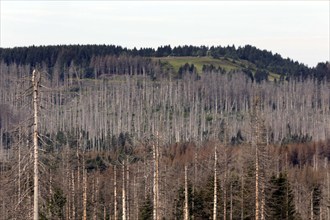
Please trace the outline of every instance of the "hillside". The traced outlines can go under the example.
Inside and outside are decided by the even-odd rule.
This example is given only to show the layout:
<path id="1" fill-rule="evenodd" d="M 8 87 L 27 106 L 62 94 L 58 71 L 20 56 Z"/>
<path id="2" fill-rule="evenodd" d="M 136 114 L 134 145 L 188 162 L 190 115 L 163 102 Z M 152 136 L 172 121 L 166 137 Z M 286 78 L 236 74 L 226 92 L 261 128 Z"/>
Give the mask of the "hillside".
<path id="1" fill-rule="evenodd" d="M 226 46 L 228 47 L 182 46 L 171 48 L 171 46 L 162 46 L 155 49 L 151 48 L 129 49 L 118 46 L 110 45 L 60 45 L 56 46 L 49 46 L 9 48 L 0 48 L 0 62 L 8 66 L 12 64 L 17 65 L 27 65 L 31 67 L 39 66 L 52 75 L 54 71 L 62 71 L 67 68 L 72 67 L 79 68 L 81 77 L 93 78 L 105 74 L 142 74 L 142 72 L 153 77 L 163 77 L 169 74 L 176 76 L 180 68 L 187 63 L 194 64 L 199 74 L 203 73 L 203 64 L 207 66 L 204 70 L 209 71 L 212 64 L 211 70 L 217 72 L 220 66 L 226 72 L 239 69 L 249 73 L 250 77 L 258 72 L 261 80 L 265 79 L 269 76 L 270 80 L 281 77 L 286 79 L 293 78 L 303 79 L 310 78 L 316 78 L 319 80 L 330 79 L 330 66 L 328 62 L 324 63 L 320 62 L 315 68 L 311 68 L 290 59 L 284 59 L 280 55 L 248 45 L 244 47 Z M 106 65 L 111 65 L 111 68 L 102 68 Z M 154 62 L 158 60 L 162 61 L 162 63 Z M 166 66 L 167 62 L 171 66 Z"/>
<path id="2" fill-rule="evenodd" d="M 261 215 L 268 216 L 264 219 L 330 219 L 330 214 L 330 84 L 327 78 L 329 63 L 321 63 L 314 69 L 283 59 L 278 55 L 252 48 L 250 55 L 246 53 L 247 48 L 226 48 L 186 47 L 131 50 L 113 46 L 82 45 L 4 49 L 0 49 L 0 210 L 3 219 L 32 219 L 33 196 L 40 199 L 38 204 L 40 220 L 53 219 L 183 219 L 184 214 L 189 219 L 227 219 L 261 219 Z M 31 74 L 34 69 L 36 73 L 32 84 Z M 39 173 L 39 181 L 34 181 L 35 173 Z M 38 183 L 39 190 L 35 190 L 34 183 Z M 265 65 L 272 60 L 273 64 Z"/>

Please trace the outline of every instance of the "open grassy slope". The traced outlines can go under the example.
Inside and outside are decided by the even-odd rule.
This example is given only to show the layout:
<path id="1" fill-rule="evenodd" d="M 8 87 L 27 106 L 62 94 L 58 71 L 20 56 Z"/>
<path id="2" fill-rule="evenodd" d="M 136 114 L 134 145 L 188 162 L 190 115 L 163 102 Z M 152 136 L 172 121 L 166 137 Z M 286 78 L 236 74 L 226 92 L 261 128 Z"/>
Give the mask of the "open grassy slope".
<path id="1" fill-rule="evenodd" d="M 173 69 L 174 72 L 178 72 L 179 68 L 187 63 L 191 65 L 193 63 L 199 73 L 202 73 L 202 69 L 203 65 L 211 65 L 211 64 L 216 67 L 220 66 L 220 67 L 224 69 L 228 72 L 234 70 L 238 70 L 247 68 L 251 69 L 254 74 L 256 70 L 256 65 L 252 63 L 245 60 L 235 60 L 228 58 L 222 57 L 218 59 L 217 59 L 210 57 L 178 57 L 171 56 L 167 57 L 154 57 L 151 59 L 155 60 L 159 60 L 164 64 Z M 269 80 L 274 80 L 275 78 L 279 78 L 279 75 L 275 73 L 271 72 L 270 72 L 269 76 Z"/>

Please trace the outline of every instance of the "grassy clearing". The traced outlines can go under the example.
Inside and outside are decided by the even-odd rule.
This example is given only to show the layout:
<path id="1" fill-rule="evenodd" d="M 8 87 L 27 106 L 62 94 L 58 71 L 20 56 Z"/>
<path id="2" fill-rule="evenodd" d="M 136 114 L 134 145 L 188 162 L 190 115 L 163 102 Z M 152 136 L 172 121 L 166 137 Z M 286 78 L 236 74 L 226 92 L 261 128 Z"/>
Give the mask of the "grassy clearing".
<path id="1" fill-rule="evenodd" d="M 220 57 L 222 58 L 217 59 L 210 57 L 173 57 L 169 56 L 171 57 L 154 57 L 151 59 L 155 60 L 159 60 L 172 69 L 173 69 L 174 72 L 178 72 L 179 68 L 182 66 L 187 63 L 191 65 L 193 63 L 199 73 L 202 73 L 202 69 L 203 65 L 211 65 L 211 64 L 216 67 L 220 67 L 226 70 L 226 72 L 233 70 L 235 70 L 247 68 L 251 69 L 254 75 L 257 69 L 256 65 L 248 61 L 244 60 L 235 60 L 228 58 Z M 276 80 L 274 79 L 279 79 L 280 76 L 276 73 L 270 72 L 269 77 L 270 82 Z"/>
<path id="2" fill-rule="evenodd" d="M 200 72 L 201 74 L 203 65 L 211 65 L 211 64 L 216 67 L 220 66 L 220 67 L 225 69 L 227 71 L 238 69 L 242 68 L 239 63 L 235 63 L 233 62 L 229 59 L 222 58 L 218 59 L 215 59 L 211 57 L 164 57 L 156 58 L 155 56 L 154 60 L 159 60 L 162 62 L 167 63 L 172 66 L 174 71 L 178 72 L 179 68 L 185 64 L 187 63 L 191 65 L 193 63 L 196 68 L 199 74 Z"/>

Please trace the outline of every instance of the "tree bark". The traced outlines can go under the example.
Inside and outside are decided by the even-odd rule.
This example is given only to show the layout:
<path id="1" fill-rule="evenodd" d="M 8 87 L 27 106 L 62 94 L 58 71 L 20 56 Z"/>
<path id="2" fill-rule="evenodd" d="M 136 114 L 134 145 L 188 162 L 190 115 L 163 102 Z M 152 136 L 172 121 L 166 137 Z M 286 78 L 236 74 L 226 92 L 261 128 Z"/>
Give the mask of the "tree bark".
<path id="1" fill-rule="evenodd" d="M 40 81 L 40 75 L 38 78 L 37 73 L 35 69 L 32 74 L 33 93 L 34 123 L 33 134 L 34 154 L 34 199 L 33 218 L 34 220 L 38 220 L 39 218 L 39 211 L 38 207 L 39 199 L 38 201 L 39 191 L 39 185 L 38 180 L 39 182 L 38 157 L 38 109 L 39 105 L 38 100 L 38 89 Z"/>

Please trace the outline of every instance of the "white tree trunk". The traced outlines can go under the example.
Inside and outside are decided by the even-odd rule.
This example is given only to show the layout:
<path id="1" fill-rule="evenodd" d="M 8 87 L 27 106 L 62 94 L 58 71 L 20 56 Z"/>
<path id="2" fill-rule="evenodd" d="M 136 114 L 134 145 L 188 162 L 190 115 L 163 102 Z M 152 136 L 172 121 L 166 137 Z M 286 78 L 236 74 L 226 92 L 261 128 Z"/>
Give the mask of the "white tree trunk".
<path id="1" fill-rule="evenodd" d="M 33 94 L 34 117 L 33 135 L 34 153 L 34 199 L 33 218 L 34 220 L 38 220 L 39 218 L 38 204 L 39 186 L 38 182 L 39 178 L 38 172 L 38 90 L 40 77 L 37 76 L 37 72 L 35 69 L 32 74 Z"/>
<path id="2" fill-rule="evenodd" d="M 153 177 L 154 181 L 153 186 L 153 218 L 154 220 L 158 220 L 159 218 L 159 159 L 158 146 L 158 142 L 157 144 L 153 144 L 153 154 L 154 166 Z"/>

